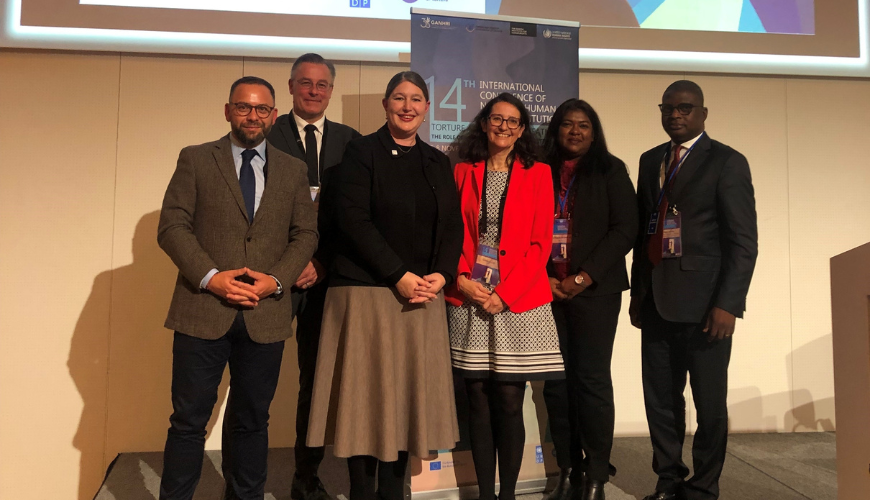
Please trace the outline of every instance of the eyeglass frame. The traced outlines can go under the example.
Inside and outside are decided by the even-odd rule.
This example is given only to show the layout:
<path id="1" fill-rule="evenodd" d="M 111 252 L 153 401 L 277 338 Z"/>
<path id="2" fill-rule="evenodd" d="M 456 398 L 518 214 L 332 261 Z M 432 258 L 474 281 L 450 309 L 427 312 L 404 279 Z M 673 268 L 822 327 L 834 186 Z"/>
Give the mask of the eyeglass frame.
<path id="1" fill-rule="evenodd" d="M 494 115 L 490 114 L 486 119 L 492 126 L 496 127 L 500 127 L 502 123 L 506 123 L 508 130 L 515 130 L 519 128 L 523 125 L 521 118 L 514 117 L 510 117 L 506 118 L 500 115 Z M 516 127 L 511 127 L 510 122 L 511 118 L 517 121 Z M 495 124 L 494 119 L 498 120 L 500 122 Z"/>
<path id="2" fill-rule="evenodd" d="M 256 109 L 256 116 L 262 119 L 268 118 L 274 110 L 276 106 L 270 106 L 263 104 L 257 105 L 255 106 L 245 102 L 240 101 L 238 102 L 230 102 L 229 104 L 233 107 L 233 111 L 236 115 L 241 117 L 250 115 L 251 111 Z M 246 113 L 241 113 L 240 106 L 249 108 Z M 261 109 L 269 109 L 264 116 L 261 112 Z"/>
<path id="3" fill-rule="evenodd" d="M 660 111 L 663 116 L 670 116 L 673 112 L 675 110 L 679 111 L 680 115 L 686 116 L 692 113 L 695 108 L 705 108 L 701 105 L 696 105 L 689 103 L 681 103 L 675 106 L 667 104 L 658 104 Z M 666 112 L 665 109 L 666 106 L 672 108 Z M 690 107 L 688 111 L 683 111 L 686 107 Z"/>
<path id="4" fill-rule="evenodd" d="M 313 88 L 319 93 L 326 93 L 330 89 L 334 87 L 334 83 L 326 83 L 322 81 L 316 82 L 316 83 L 310 80 L 305 79 L 303 80 L 293 80 L 294 84 L 299 86 L 303 91 L 309 91 Z M 320 87 L 322 83 L 324 86 Z"/>

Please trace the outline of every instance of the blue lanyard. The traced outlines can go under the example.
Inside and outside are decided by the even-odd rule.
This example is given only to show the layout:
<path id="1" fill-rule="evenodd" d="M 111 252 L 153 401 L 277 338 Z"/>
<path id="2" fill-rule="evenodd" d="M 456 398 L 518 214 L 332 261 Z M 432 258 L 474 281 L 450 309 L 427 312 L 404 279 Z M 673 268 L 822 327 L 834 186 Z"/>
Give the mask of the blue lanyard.
<path id="1" fill-rule="evenodd" d="M 656 204 L 657 210 L 660 206 L 667 188 L 680 169 L 683 163 L 700 140 L 701 136 L 695 142 L 682 157 L 679 162 L 665 181 L 660 190 L 660 195 Z M 666 161 L 670 153 L 670 146 L 663 160 Z M 705 132 L 701 134 L 703 136 Z"/>
<path id="2" fill-rule="evenodd" d="M 569 197 L 572 187 L 577 175 L 576 169 L 568 186 L 564 197 L 560 195 L 559 198 L 559 208 L 560 210 L 558 215 L 561 216 L 564 214 L 565 209 L 568 197 Z"/>

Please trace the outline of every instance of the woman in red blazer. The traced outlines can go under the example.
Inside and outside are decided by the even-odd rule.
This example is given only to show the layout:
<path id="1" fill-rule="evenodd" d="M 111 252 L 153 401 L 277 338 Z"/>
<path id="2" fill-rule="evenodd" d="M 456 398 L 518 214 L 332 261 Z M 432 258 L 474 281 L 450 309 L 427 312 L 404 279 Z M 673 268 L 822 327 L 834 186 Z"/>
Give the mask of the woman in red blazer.
<path id="1" fill-rule="evenodd" d="M 456 283 L 446 292 L 452 361 L 455 372 L 464 378 L 469 399 L 471 448 L 478 480 L 481 500 L 495 500 L 495 458 L 497 449 L 500 483 L 499 500 L 513 500 L 525 441 L 522 411 L 526 381 L 564 378 L 564 370 L 551 304 L 553 299 L 546 268 L 553 243 L 553 183 L 549 166 L 537 161 L 537 142 L 530 129 L 530 117 L 522 102 L 510 94 L 504 92 L 488 103 L 458 139 L 459 153 L 464 162 L 457 165 L 454 171 L 465 229 L 462 256 L 459 263 Z"/>

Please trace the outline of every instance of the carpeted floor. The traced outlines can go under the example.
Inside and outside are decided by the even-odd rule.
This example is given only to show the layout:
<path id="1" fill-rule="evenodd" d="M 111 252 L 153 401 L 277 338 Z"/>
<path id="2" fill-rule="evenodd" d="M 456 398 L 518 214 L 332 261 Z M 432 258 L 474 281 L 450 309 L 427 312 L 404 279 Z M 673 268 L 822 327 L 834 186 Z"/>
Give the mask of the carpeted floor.
<path id="1" fill-rule="evenodd" d="M 786 434 L 738 434 L 730 436 L 724 472 L 720 482 L 722 499 L 761 500 L 835 500 L 837 496 L 835 433 L 790 433 Z M 120 455 L 111 468 L 95 500 L 157 500 L 162 463 L 162 453 L 129 453 Z M 650 468 L 651 448 L 648 438 L 616 438 L 611 460 L 619 472 L 606 487 L 607 500 L 638 500 L 653 491 L 656 479 Z M 266 500 L 289 500 L 290 484 L 293 468 L 293 449 L 272 449 L 270 453 Z M 223 498 L 223 482 L 220 470 L 220 453 L 211 451 L 206 454 L 202 476 L 194 500 L 219 500 Z M 349 489 L 344 461 L 328 456 L 321 468 L 321 476 L 331 494 L 346 496 Z M 686 463 L 691 464 L 691 437 L 688 437 L 684 453 Z M 541 500 L 543 493 L 520 495 L 518 500 Z"/>

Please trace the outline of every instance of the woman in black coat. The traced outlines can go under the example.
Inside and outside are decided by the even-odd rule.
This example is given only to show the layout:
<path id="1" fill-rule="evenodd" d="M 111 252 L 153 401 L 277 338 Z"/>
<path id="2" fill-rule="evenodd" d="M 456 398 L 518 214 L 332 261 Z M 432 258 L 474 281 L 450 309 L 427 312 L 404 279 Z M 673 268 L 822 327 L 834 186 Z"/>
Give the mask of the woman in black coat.
<path id="1" fill-rule="evenodd" d="M 321 202 L 320 213 L 333 229 L 329 244 L 331 278 L 326 297 L 316 369 L 308 438 L 308 446 L 332 444 L 335 456 L 347 458 L 351 487 L 350 500 L 401 500 L 409 455 L 426 458 L 432 450 L 452 449 L 459 437 L 454 398 L 445 304 L 442 289 L 454 281 L 463 239 L 463 226 L 450 162 L 444 154 L 420 140 L 416 133 L 429 110 L 428 89 L 421 76 L 413 72 L 400 72 L 388 83 L 383 102 L 387 123 L 376 132 L 348 143 L 342 163 L 332 171 Z"/>
<path id="2" fill-rule="evenodd" d="M 553 247 L 548 272 L 554 299 L 553 306 L 566 372 L 566 380 L 546 381 L 544 391 L 558 463 L 562 472 L 559 486 L 550 498 L 569 496 L 567 484 L 568 472 L 574 488 L 584 488 L 575 498 L 586 500 L 604 500 L 604 487 L 612 468 L 609 463 L 614 431 L 614 405 L 611 372 L 611 360 L 623 290 L 630 288 L 624 257 L 632 249 L 638 225 L 635 191 L 624 163 L 608 152 L 602 126 L 595 110 L 583 100 L 569 99 L 558 107 L 545 135 L 545 152 L 553 173 L 556 222 Z"/>

